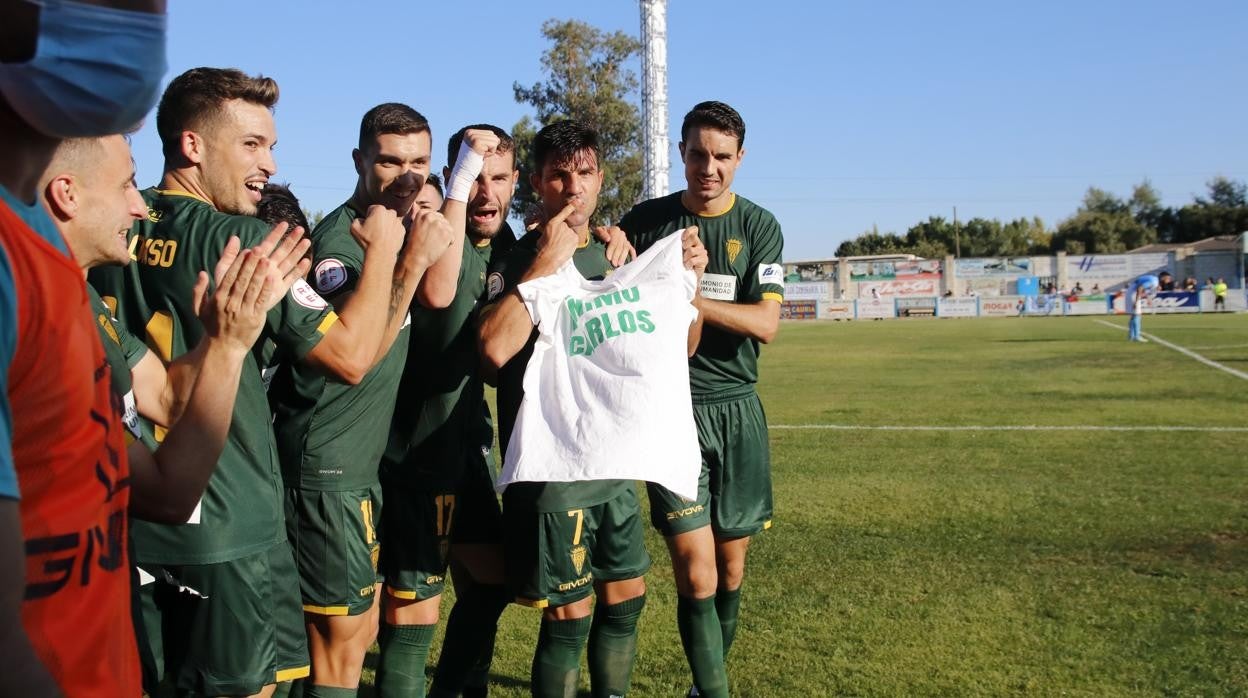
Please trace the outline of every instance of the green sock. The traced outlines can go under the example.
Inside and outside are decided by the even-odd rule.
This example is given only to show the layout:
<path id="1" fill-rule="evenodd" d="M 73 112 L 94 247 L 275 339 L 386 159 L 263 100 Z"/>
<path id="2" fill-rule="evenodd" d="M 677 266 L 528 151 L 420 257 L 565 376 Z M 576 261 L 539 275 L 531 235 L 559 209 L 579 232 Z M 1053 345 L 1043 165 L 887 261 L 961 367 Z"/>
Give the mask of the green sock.
<path id="1" fill-rule="evenodd" d="M 637 648 L 637 623 L 647 600 L 644 594 L 617 604 L 609 605 L 601 601 L 596 603 L 588 646 L 588 658 L 592 696 L 599 698 L 627 696 Z"/>
<path id="2" fill-rule="evenodd" d="M 578 686 L 580 657 L 590 631 L 592 617 L 567 620 L 550 620 L 543 618 L 531 673 L 531 687 L 533 698 L 575 698 Z"/>
<path id="3" fill-rule="evenodd" d="M 677 614 L 678 627 L 685 653 L 693 674 L 694 681 L 699 690 L 699 695 L 711 698 L 728 698 L 728 687 L 724 661 L 722 632 L 716 609 L 715 597 L 692 599 L 678 595 Z"/>
<path id="4" fill-rule="evenodd" d="M 722 632 L 723 653 L 726 662 L 730 647 L 733 643 L 738 623 L 739 612 L 741 599 L 741 587 L 734 590 L 719 590 L 715 598 L 715 603 Z"/>
<path id="5" fill-rule="evenodd" d="M 304 689 L 308 679 L 297 679 L 292 681 L 280 682 L 276 686 L 273 698 L 304 698 L 305 694 Z"/>
<path id="6" fill-rule="evenodd" d="M 375 684 L 378 696 L 382 698 L 423 698 L 425 694 L 425 666 L 430 645 L 432 641 L 436 624 L 424 625 L 403 625 L 393 626 L 383 622 L 379 634 L 380 655 Z"/>
<path id="7" fill-rule="evenodd" d="M 509 601 L 502 585 L 483 585 L 472 582 L 467 584 L 450 612 L 434 679 L 429 694 L 431 698 L 456 698 L 464 690 L 470 676 L 481 672 L 480 664 L 484 663 L 484 673 L 487 679 L 493 650 L 493 642 L 499 618 Z"/>
<path id="8" fill-rule="evenodd" d="M 303 693 L 304 698 L 357 698 L 358 688 L 327 687 L 316 685 L 308 684 L 304 686 Z"/>

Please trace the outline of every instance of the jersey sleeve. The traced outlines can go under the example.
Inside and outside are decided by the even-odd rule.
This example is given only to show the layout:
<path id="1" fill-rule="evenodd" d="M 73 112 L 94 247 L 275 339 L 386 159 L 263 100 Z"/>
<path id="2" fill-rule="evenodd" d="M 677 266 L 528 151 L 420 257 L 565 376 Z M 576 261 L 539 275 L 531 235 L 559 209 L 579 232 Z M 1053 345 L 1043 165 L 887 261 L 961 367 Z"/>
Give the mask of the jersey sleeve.
<path id="1" fill-rule="evenodd" d="M 313 265 L 311 275 L 311 281 L 314 288 L 323 298 L 333 301 L 340 296 L 354 290 L 358 283 L 364 264 L 364 251 L 351 235 L 348 228 L 344 229 L 339 225 L 334 225 L 331 229 L 313 237 Z"/>
<path id="2" fill-rule="evenodd" d="M 107 320 L 112 326 L 117 335 L 127 366 L 132 369 L 139 363 L 149 350 L 144 341 L 132 334 L 110 314 Z"/>
<path id="3" fill-rule="evenodd" d="M 308 283 L 301 279 L 294 283 L 284 298 L 268 314 L 265 337 L 274 340 L 281 355 L 300 359 L 315 347 L 338 318 L 327 301 Z M 225 216 L 218 225 L 226 226 L 214 236 L 224 241 L 231 234 L 239 236 L 243 249 L 257 245 L 269 234 L 269 226 L 262 221 L 239 216 Z"/>
<path id="4" fill-rule="evenodd" d="M 0 246 L 0 497 L 18 499 L 18 485 L 12 453 L 12 422 L 8 396 L 8 370 L 16 349 L 17 301 L 14 282 L 6 253 Z"/>
<path id="5" fill-rule="evenodd" d="M 496 301 L 507 291 L 516 287 L 520 279 L 533 260 L 533 252 L 525 245 L 518 244 L 506 254 L 491 264 L 489 273 L 487 277 L 486 292 L 487 302 L 492 303 Z"/>
<path id="6" fill-rule="evenodd" d="M 784 295 L 782 256 L 783 252 L 783 238 L 779 223 L 769 213 L 763 212 L 752 224 L 753 229 L 750 260 L 743 286 L 743 301 L 748 302 L 757 302 L 763 300 L 783 301 Z"/>
<path id="7" fill-rule="evenodd" d="M 318 344 L 339 318 L 326 300 L 303 279 L 299 279 L 292 286 L 286 296 L 269 314 L 268 322 L 269 337 L 277 346 L 277 353 L 299 361 Z"/>

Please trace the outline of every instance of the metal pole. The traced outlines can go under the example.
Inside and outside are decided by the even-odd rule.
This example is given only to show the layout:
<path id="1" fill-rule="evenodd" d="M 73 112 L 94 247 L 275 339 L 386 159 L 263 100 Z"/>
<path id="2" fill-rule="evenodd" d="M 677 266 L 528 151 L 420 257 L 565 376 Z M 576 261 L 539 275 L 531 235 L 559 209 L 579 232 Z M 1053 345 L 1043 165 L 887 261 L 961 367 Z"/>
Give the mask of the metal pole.
<path id="1" fill-rule="evenodd" d="M 666 0 L 640 0 L 643 86 L 642 92 L 643 150 L 643 200 L 665 196 L 668 192 L 670 163 L 669 158 L 666 42 Z"/>
<path id="2" fill-rule="evenodd" d="M 960 239 L 958 225 L 956 205 L 953 208 L 953 221 L 955 237 L 955 258 L 960 258 Z"/>

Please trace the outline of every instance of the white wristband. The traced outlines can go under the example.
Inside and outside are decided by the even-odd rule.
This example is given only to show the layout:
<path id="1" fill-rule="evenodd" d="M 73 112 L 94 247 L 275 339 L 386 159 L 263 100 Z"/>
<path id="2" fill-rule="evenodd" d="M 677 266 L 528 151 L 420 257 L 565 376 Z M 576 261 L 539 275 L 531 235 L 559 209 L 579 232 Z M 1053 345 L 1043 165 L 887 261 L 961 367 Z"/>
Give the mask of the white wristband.
<path id="1" fill-rule="evenodd" d="M 463 141 L 460 146 L 456 161 L 446 184 L 446 193 L 445 198 L 466 203 L 473 183 L 483 168 L 484 156 L 472 149 L 467 142 Z"/>

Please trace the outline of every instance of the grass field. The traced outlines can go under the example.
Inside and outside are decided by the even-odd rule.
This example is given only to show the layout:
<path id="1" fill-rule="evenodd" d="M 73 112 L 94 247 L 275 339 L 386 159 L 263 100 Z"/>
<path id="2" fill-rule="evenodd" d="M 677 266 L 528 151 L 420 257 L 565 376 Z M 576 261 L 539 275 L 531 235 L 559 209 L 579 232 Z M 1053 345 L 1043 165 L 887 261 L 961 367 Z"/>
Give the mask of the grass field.
<path id="1" fill-rule="evenodd" d="M 760 388 L 770 421 L 776 504 L 775 526 L 751 546 L 739 634 L 728 664 L 734 696 L 913 695 L 1246 695 L 1248 686 L 1248 382 L 1154 342 L 1131 345 L 1120 331 L 1087 317 L 784 324 L 778 341 L 764 350 Z M 651 535 L 652 567 L 632 696 L 680 696 L 690 683 L 674 622 L 675 594 L 662 540 Z M 1248 371 L 1248 315 L 1145 317 L 1143 330 L 1234 369 Z M 502 617 L 491 696 L 528 696 L 527 679 L 539 612 L 512 606 Z M 872 430 L 872 426 L 1229 427 L 1229 431 L 1032 430 L 1028 431 Z"/>

